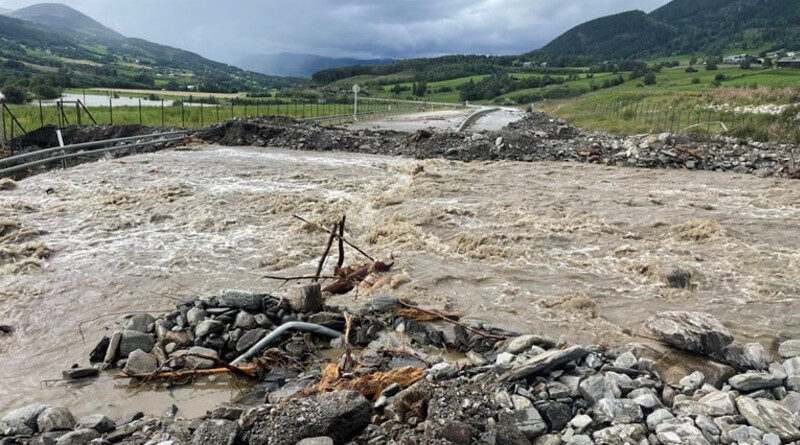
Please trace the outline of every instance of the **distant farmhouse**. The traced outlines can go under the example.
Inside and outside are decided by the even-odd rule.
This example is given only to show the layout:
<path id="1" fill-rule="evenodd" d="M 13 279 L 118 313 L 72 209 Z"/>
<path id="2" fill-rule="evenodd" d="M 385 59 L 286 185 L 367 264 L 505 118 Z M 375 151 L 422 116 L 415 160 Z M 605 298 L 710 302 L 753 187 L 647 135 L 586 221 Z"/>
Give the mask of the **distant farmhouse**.
<path id="1" fill-rule="evenodd" d="M 749 56 L 745 53 L 746 54 L 741 54 L 731 55 L 724 58 L 722 62 L 726 64 L 738 64 L 744 62 L 748 57 Z"/>
<path id="2" fill-rule="evenodd" d="M 777 63 L 778 67 L 785 68 L 791 68 L 800 69 L 800 59 L 795 58 L 791 57 L 787 57 L 787 58 L 780 59 Z"/>

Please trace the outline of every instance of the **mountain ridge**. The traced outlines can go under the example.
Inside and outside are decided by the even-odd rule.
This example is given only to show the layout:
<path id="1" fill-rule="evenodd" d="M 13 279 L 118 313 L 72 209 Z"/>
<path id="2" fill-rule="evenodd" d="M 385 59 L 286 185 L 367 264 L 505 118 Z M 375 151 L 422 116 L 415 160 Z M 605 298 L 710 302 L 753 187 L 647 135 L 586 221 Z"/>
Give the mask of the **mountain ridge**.
<path id="1" fill-rule="evenodd" d="M 39 26 L 46 27 L 50 30 L 71 35 L 79 39 L 86 38 L 100 40 L 124 40 L 125 36 L 105 26 L 83 13 L 71 7 L 58 3 L 39 3 L 10 12 L 7 16 L 33 23 Z"/>
<path id="2" fill-rule="evenodd" d="M 208 59 L 192 52 L 135 38 L 129 38 L 106 27 L 85 14 L 61 4 L 41 4 L 15 11 L 12 15 L 28 18 L 22 19 L 0 14 L 0 58 L 8 61 L 0 64 L 0 74 L 27 77 L 39 74 L 54 76 L 57 72 L 59 87 L 94 86 L 115 88 L 194 89 L 200 92 L 229 92 L 252 91 L 290 86 L 298 80 L 264 75 Z"/>
<path id="3" fill-rule="evenodd" d="M 319 71 L 346 66 L 371 66 L 392 63 L 394 59 L 374 59 L 340 58 L 329 57 L 313 54 L 284 52 L 275 54 L 249 56 L 241 59 L 237 65 L 245 69 L 269 75 L 305 78 L 311 78 L 313 74 Z"/>
<path id="4" fill-rule="evenodd" d="M 642 58 L 692 53 L 720 54 L 733 49 L 771 47 L 775 49 L 800 47 L 800 3 L 795 0 L 674 0 L 648 14 L 641 12 L 633 17 L 630 12 L 601 17 L 578 25 L 559 36 L 539 50 L 549 54 L 596 55 L 602 57 Z M 634 20 L 630 23 L 620 19 L 621 15 Z M 636 25 L 634 33 L 630 31 L 631 24 Z"/>

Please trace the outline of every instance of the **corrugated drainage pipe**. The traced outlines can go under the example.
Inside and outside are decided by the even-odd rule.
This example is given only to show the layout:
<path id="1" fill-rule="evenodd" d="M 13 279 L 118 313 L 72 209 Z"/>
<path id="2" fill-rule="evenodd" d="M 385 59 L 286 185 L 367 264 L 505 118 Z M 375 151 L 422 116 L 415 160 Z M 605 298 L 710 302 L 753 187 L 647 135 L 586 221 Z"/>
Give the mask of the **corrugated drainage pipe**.
<path id="1" fill-rule="evenodd" d="M 343 335 L 341 332 L 316 324 L 301 322 L 288 322 L 283 324 L 271 332 L 244 353 L 231 362 L 231 365 L 236 365 L 251 358 L 257 354 L 264 348 L 282 336 L 285 332 L 293 330 L 302 331 L 333 338 L 337 338 Z"/>

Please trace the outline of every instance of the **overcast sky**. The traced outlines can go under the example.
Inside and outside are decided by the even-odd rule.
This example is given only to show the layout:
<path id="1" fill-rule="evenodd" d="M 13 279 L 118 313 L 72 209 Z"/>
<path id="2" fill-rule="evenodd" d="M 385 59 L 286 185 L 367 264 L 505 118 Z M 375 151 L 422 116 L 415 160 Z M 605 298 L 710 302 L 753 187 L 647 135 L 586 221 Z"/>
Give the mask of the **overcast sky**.
<path id="1" fill-rule="evenodd" d="M 129 37 L 137 37 L 193 51 L 220 61 L 235 63 L 246 55 L 285 52 L 302 52 L 338 57 L 343 56 L 400 58 L 454 53 L 515 54 L 537 49 L 564 31 L 586 20 L 631 9 L 650 11 L 664 4 L 666 0 L 205 0 L 61 0 Z M 0 7 L 17 8 L 36 3 L 30 0 L 0 0 Z"/>

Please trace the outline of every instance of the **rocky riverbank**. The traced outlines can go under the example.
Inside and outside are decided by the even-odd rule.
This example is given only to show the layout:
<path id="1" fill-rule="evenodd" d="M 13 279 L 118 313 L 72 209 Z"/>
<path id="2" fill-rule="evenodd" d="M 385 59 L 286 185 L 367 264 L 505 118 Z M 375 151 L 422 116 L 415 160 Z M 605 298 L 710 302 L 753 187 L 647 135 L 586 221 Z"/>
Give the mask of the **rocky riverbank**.
<path id="1" fill-rule="evenodd" d="M 339 150 L 363 153 L 408 156 L 421 159 L 436 158 L 465 161 L 497 160 L 530 161 L 562 161 L 645 168 L 675 168 L 692 170 L 721 171 L 754 174 L 761 176 L 798 177 L 798 169 L 794 162 L 799 152 L 797 146 L 752 141 L 723 137 L 708 140 L 690 136 L 667 133 L 656 135 L 618 136 L 602 133 L 589 133 L 542 113 L 534 113 L 500 131 L 458 134 L 421 131 L 411 135 L 405 133 L 363 130 L 354 132 L 345 129 L 325 128 L 312 123 L 300 122 L 285 118 L 266 118 L 230 121 L 199 131 L 197 136 L 205 141 L 227 145 L 270 146 L 317 151 Z"/>
<path id="2" fill-rule="evenodd" d="M 465 161 L 502 160 L 525 161 L 561 161 L 660 169 L 667 168 L 744 173 L 768 177 L 800 177 L 796 159 L 800 151 L 797 146 L 722 137 L 709 140 L 691 136 L 667 133 L 652 135 L 618 136 L 604 133 L 587 132 L 543 113 L 535 113 L 496 132 L 462 133 L 419 131 L 413 134 L 391 131 L 351 130 L 325 127 L 312 122 L 300 121 L 285 117 L 268 117 L 231 120 L 197 130 L 197 137 L 208 142 L 232 146 L 276 147 L 316 151 L 345 151 L 361 153 L 406 156 L 420 159 L 437 158 Z M 174 129 L 145 127 L 133 125 L 72 126 L 61 129 L 68 144 L 146 134 Z M 8 143 L 8 155 L 43 147 L 57 146 L 55 127 L 45 127 Z M 175 143 L 149 145 L 148 152 L 175 146 Z M 136 152 L 117 152 L 114 156 L 125 156 Z M 42 166 L 36 172 L 47 170 L 49 166 Z M 61 163 L 54 163 L 50 167 L 61 167 Z"/>
<path id="3" fill-rule="evenodd" d="M 684 444 L 785 444 L 800 441 L 800 340 L 782 341 L 774 357 L 760 344 L 739 345 L 725 326 L 708 313 L 668 312 L 654 315 L 638 331 L 644 342 L 619 347 L 572 345 L 538 334 L 521 335 L 474 322 L 458 322 L 456 316 L 422 308 L 381 293 L 352 308 L 326 306 L 316 284 L 296 288 L 288 298 L 230 290 L 180 301 L 174 311 L 164 315 L 130 314 L 113 327 L 112 334 L 100 340 L 89 358 L 94 366 L 64 371 L 67 378 L 92 378 L 92 371 L 119 373 L 142 385 L 187 385 L 212 373 L 230 373 L 254 386 L 236 402 L 215 407 L 202 419 L 184 420 L 175 406 L 159 418 L 130 415 L 115 421 L 116 412 L 76 419 L 67 408 L 40 403 L 13 410 L 0 417 L 0 442 L 6 444 L 285 444 L 535 444 L 539 445 Z M 272 343 L 253 349 L 270 332 L 285 332 Z M 255 359 L 235 360 L 250 350 Z"/>

